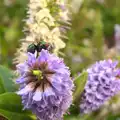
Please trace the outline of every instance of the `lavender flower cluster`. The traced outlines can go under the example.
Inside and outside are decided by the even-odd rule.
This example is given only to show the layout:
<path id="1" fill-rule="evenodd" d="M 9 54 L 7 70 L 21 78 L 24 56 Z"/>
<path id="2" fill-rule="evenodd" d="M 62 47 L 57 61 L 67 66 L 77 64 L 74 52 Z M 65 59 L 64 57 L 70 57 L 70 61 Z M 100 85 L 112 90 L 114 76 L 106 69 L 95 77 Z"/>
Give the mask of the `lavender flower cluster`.
<path id="1" fill-rule="evenodd" d="M 70 78 L 70 73 L 68 67 L 66 67 L 62 59 L 59 58 L 54 55 L 50 54 L 48 51 L 44 50 L 43 49 L 40 53 L 40 55 L 36 58 L 34 54 L 28 53 L 28 60 L 16 66 L 20 74 L 20 76 L 17 80 L 17 83 L 20 84 L 20 89 L 17 93 L 19 96 L 20 94 L 22 98 L 22 102 L 24 106 L 24 109 L 31 109 L 37 116 L 40 120 L 54 120 L 58 119 L 61 120 L 63 116 L 63 115 L 67 110 L 71 104 L 72 102 L 72 96 L 73 82 Z"/>
<path id="2" fill-rule="evenodd" d="M 81 112 L 85 113 L 89 113 L 97 109 L 103 105 L 105 101 L 109 100 L 109 99 L 120 91 L 120 69 L 117 68 L 118 63 L 117 61 L 113 62 L 112 60 L 102 60 L 104 61 L 100 61 L 93 65 L 88 69 L 87 68 L 88 75 L 88 79 L 86 84 L 85 87 L 84 91 L 82 95 L 82 101 L 80 105 Z"/>

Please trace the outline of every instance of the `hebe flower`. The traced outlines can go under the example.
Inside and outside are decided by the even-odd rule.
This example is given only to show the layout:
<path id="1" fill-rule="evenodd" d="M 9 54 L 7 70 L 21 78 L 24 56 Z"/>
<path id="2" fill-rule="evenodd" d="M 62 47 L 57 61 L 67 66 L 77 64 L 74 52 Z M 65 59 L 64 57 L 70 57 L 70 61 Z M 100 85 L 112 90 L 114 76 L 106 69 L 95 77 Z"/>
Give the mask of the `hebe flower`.
<path id="1" fill-rule="evenodd" d="M 19 63 L 23 62 L 27 59 L 26 54 L 26 49 L 29 45 L 33 43 L 36 44 L 43 40 L 46 42 L 54 45 L 54 50 L 52 51 L 56 54 L 58 54 L 58 51 L 63 48 L 65 47 L 65 43 L 62 40 L 67 38 L 64 33 L 65 33 L 67 29 L 69 29 L 71 24 L 70 22 L 70 18 L 68 17 L 69 13 L 69 12 L 66 5 L 63 1 L 64 0 L 28 0 L 30 1 L 28 7 L 27 15 L 27 19 L 25 20 L 26 24 L 25 28 L 24 29 L 25 37 L 22 41 L 21 47 L 17 50 L 16 57 L 14 60 L 15 63 Z"/>
<path id="2" fill-rule="evenodd" d="M 18 78 L 16 82 L 19 84 L 20 84 L 20 90 L 16 93 L 20 95 L 21 95 L 23 104 L 25 109 L 29 109 L 32 110 L 33 113 L 36 114 L 37 118 L 41 120 L 61 120 L 63 116 L 71 104 L 72 102 L 72 95 L 73 83 L 71 79 L 70 78 L 70 72 L 68 68 L 69 67 L 66 67 L 63 61 L 63 60 L 52 54 L 50 54 L 47 50 L 43 50 L 39 53 L 41 54 L 37 57 L 36 58 L 34 54 L 28 53 L 28 60 L 23 63 L 17 65 L 18 72 L 20 73 L 20 77 Z"/>
<path id="3" fill-rule="evenodd" d="M 109 100 L 109 99 L 120 91 L 120 69 L 117 68 L 118 61 L 113 62 L 112 60 L 102 60 L 104 61 L 100 61 L 93 65 L 87 70 L 88 74 L 88 80 L 85 86 L 84 93 L 83 91 L 82 98 L 80 106 L 81 112 L 86 113 L 88 113 L 97 109 L 103 105 L 105 101 Z"/>

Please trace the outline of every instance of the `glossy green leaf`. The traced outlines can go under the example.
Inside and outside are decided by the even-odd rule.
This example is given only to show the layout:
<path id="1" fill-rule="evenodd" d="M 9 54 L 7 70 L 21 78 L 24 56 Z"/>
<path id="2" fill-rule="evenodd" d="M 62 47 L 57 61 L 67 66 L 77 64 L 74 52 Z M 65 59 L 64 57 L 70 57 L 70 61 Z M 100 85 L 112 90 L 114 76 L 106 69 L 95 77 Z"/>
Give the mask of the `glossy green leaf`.
<path id="1" fill-rule="evenodd" d="M 109 114 L 109 115 L 106 120 L 120 120 L 120 115 L 115 115 Z"/>
<path id="2" fill-rule="evenodd" d="M 75 100 L 80 96 L 83 91 L 88 77 L 88 73 L 87 72 L 83 72 L 77 77 L 76 77 L 74 81 L 75 81 L 76 88 L 73 98 Z"/>
<path id="3" fill-rule="evenodd" d="M 2 109 L 15 112 L 23 112 L 22 109 L 21 101 L 20 96 L 16 95 L 18 94 L 12 93 L 3 93 L 5 94 L 1 94 L 0 97 L 0 109 Z"/>
<path id="4" fill-rule="evenodd" d="M 93 119 L 89 117 L 92 117 L 88 114 L 89 115 L 81 115 L 83 116 L 78 115 L 74 116 L 76 115 L 68 115 L 64 117 L 64 120 L 93 120 Z"/>
<path id="5" fill-rule="evenodd" d="M 5 92 L 5 90 L 2 79 L 0 77 L 0 94 Z"/>
<path id="6" fill-rule="evenodd" d="M 27 115 L 13 112 L 8 111 L 1 109 L 0 110 L 0 115 L 8 119 L 9 120 L 33 120 L 32 117 L 31 117 Z"/>
<path id="7" fill-rule="evenodd" d="M 67 117 L 63 120 L 80 120 L 80 118 L 73 116 L 69 116 L 71 117 Z"/>
<path id="8" fill-rule="evenodd" d="M 0 97 L 0 114 L 5 117 L 9 120 L 17 120 L 15 119 L 20 120 L 32 120 L 31 115 L 30 117 L 31 113 L 27 111 L 24 111 L 22 110 L 23 106 L 21 104 L 21 100 L 19 96 L 17 94 L 13 93 L 3 93 L 5 94 L 1 94 Z"/>
<path id="9" fill-rule="evenodd" d="M 7 92 L 12 92 L 16 90 L 15 87 L 15 85 L 13 81 L 12 82 L 13 75 L 11 71 L 7 68 L 2 66 L 1 64 L 0 67 L 0 77 L 2 81 L 1 81 L 0 85 L 3 84 L 4 90 Z"/>

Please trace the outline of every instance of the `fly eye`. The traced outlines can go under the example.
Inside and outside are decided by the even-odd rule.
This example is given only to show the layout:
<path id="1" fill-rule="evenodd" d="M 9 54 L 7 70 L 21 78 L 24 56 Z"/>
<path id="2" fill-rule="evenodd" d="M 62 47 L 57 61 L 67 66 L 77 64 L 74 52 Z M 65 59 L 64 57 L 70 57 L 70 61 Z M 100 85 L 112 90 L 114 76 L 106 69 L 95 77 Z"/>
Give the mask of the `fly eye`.
<path id="1" fill-rule="evenodd" d="M 50 52 L 52 52 L 54 48 L 54 45 L 53 45 L 42 40 L 37 44 L 36 48 L 37 50 L 37 52 L 41 52 L 42 49 L 47 50 Z"/>
<path id="2" fill-rule="evenodd" d="M 29 52 L 33 54 L 34 54 L 36 49 L 36 45 L 32 43 L 32 44 L 29 45 L 27 49 L 27 52 Z"/>
<path id="3" fill-rule="evenodd" d="M 40 52 L 41 52 L 42 48 L 43 49 L 47 50 L 48 46 L 49 45 L 45 42 L 43 41 L 40 41 L 37 45 L 37 51 Z"/>

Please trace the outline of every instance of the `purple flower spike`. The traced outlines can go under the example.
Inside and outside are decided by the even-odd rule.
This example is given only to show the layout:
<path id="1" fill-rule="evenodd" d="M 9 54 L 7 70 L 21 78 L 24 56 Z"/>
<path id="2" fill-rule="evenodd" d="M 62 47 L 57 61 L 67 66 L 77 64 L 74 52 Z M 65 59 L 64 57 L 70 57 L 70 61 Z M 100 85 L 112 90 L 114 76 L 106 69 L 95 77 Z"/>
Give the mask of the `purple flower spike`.
<path id="1" fill-rule="evenodd" d="M 22 102 L 24 106 L 24 109 L 28 109 L 32 110 L 33 113 L 36 114 L 37 118 L 41 120 L 62 120 L 63 114 L 65 114 L 65 113 L 70 106 L 72 102 L 72 92 L 73 86 L 74 88 L 73 82 L 70 77 L 70 73 L 68 67 L 66 67 L 62 59 L 59 58 L 49 53 L 45 50 L 42 50 L 37 58 L 33 55 L 35 54 L 28 53 L 28 60 L 25 62 L 21 64 L 17 65 L 18 71 L 20 75 L 16 82 L 20 85 L 20 90 L 16 93 L 22 97 Z"/>
<path id="2" fill-rule="evenodd" d="M 97 62 L 88 69 L 87 68 L 88 76 L 88 80 L 85 86 L 84 93 L 83 91 L 82 98 L 80 106 L 80 109 L 82 113 L 90 113 L 92 111 L 96 110 L 103 105 L 105 101 L 109 100 L 109 99 L 120 91 L 120 69 L 117 68 L 118 61 L 114 62 L 111 60 L 102 60 L 104 61 Z"/>

